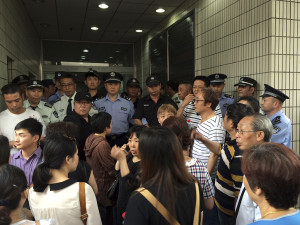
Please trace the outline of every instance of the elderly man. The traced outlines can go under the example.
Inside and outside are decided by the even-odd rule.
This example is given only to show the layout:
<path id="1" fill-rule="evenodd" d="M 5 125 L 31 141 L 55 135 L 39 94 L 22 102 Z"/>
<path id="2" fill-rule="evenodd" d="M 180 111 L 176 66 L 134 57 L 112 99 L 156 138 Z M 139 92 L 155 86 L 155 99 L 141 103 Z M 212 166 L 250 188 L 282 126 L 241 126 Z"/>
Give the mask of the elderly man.
<path id="1" fill-rule="evenodd" d="M 282 144 L 290 148 L 291 148 L 292 131 L 290 119 L 286 116 L 282 110 L 282 106 L 284 101 L 289 98 L 289 97 L 280 91 L 266 84 L 265 85 L 265 91 L 263 95 L 262 96 L 261 107 L 264 112 L 271 121 L 273 126 L 273 135 L 271 139 L 271 142 L 278 143 Z"/>
<path id="2" fill-rule="evenodd" d="M 248 116 L 244 117 L 238 124 L 236 132 L 236 141 L 238 146 L 240 150 L 245 151 L 249 150 L 252 146 L 260 144 L 264 142 L 269 142 L 271 139 L 273 131 L 273 127 L 269 119 L 263 115 L 259 114 L 254 114 L 256 115 Z M 261 217 L 260 212 L 258 207 L 250 198 L 245 188 L 243 183 L 237 200 L 235 209 L 236 213 L 236 225 L 243 225 L 252 223 Z"/>
<path id="3" fill-rule="evenodd" d="M 253 96 L 254 94 L 255 89 L 257 84 L 257 81 L 251 78 L 247 77 L 241 77 L 238 83 L 233 86 L 238 86 L 237 90 L 239 98 L 241 97 L 248 96 Z"/>
<path id="4" fill-rule="evenodd" d="M 66 122 L 72 122 L 77 125 L 79 129 L 79 133 L 80 137 L 79 136 L 78 151 L 79 159 L 81 160 L 85 160 L 85 154 L 83 150 L 87 137 L 92 133 L 92 129 L 90 121 L 91 119 L 89 112 L 92 106 L 92 98 L 89 93 L 85 92 L 77 92 L 74 99 L 75 100 L 74 105 L 74 111 L 69 115 L 64 118 L 65 123 Z"/>

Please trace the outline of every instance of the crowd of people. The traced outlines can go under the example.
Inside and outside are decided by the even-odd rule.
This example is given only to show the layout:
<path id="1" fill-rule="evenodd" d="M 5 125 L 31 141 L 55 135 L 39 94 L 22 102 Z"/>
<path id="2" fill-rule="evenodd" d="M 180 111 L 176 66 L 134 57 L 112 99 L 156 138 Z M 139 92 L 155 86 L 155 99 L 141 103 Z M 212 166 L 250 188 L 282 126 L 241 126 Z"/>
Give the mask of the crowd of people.
<path id="1" fill-rule="evenodd" d="M 9 84 L 3 86 L 1 90 L 7 109 L 0 113 L 0 225 L 16 224 L 83 224 L 87 225 L 102 224 L 106 225 L 177 224 L 229 225 L 264 224 L 300 224 L 300 213 L 296 206 L 300 191 L 300 156 L 292 150 L 292 124 L 282 110 L 283 102 L 290 98 L 282 92 L 266 84 L 260 103 L 254 96 L 258 82 L 249 77 L 241 77 L 236 85 L 238 99 L 223 92 L 227 75 L 218 73 L 207 76 L 197 76 L 191 81 L 178 82 L 174 80 L 167 81 L 164 94 L 159 76 L 153 75 L 147 76 L 146 83 L 148 93 L 142 97 L 142 88 L 137 78 L 132 78 L 127 81 L 124 92 L 120 93 L 123 77 L 120 73 L 114 72 L 107 73 L 103 78 L 105 89 L 99 89 L 101 79 L 97 72 L 91 70 L 86 73 L 84 82 L 87 88 L 85 92 L 77 92 L 74 77 L 66 72 L 56 72 L 54 81 L 50 79 L 42 80 L 31 80 L 25 75 L 18 76 Z"/>

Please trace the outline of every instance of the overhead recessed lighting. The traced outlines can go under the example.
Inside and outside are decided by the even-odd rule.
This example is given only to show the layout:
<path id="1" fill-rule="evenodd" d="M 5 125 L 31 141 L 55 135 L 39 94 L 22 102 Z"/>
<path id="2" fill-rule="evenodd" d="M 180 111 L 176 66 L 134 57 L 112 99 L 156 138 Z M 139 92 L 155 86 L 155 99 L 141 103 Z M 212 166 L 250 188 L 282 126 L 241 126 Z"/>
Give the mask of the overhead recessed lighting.
<path id="1" fill-rule="evenodd" d="M 87 57 L 85 56 L 81 56 L 81 59 L 85 59 Z"/>
<path id="2" fill-rule="evenodd" d="M 158 13 L 162 13 L 165 12 L 165 9 L 161 8 L 159 8 L 155 11 Z"/>
<path id="3" fill-rule="evenodd" d="M 113 59 L 113 57 L 111 56 L 108 58 Z"/>
<path id="4" fill-rule="evenodd" d="M 94 30 L 95 31 L 99 29 L 98 27 L 94 26 L 90 28 L 92 29 L 90 30 Z"/>
<path id="5" fill-rule="evenodd" d="M 104 61 L 104 63 L 107 63 L 107 61 Z"/>
<path id="6" fill-rule="evenodd" d="M 107 4 L 103 3 L 101 4 L 99 4 L 98 7 L 102 9 L 107 9 L 109 6 Z"/>
<path id="7" fill-rule="evenodd" d="M 139 29 L 137 29 L 136 32 L 143 32 L 143 30 Z"/>
<path id="8" fill-rule="evenodd" d="M 114 51 L 117 53 L 120 53 L 120 51 L 118 50 Z"/>
<path id="9" fill-rule="evenodd" d="M 88 49 L 84 49 L 84 50 L 82 51 L 86 53 L 90 51 Z"/>

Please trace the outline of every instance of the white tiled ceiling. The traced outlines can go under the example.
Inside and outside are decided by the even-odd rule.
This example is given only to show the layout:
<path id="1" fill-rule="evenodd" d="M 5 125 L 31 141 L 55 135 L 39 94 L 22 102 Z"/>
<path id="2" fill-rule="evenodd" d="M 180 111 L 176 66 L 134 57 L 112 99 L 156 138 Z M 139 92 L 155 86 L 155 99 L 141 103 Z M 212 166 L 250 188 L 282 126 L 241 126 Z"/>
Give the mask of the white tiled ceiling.
<path id="1" fill-rule="evenodd" d="M 104 1 L 98 0 L 22 0 L 25 7 L 35 27 L 39 34 L 41 39 L 71 40 L 76 41 L 114 42 L 127 43 L 133 43 L 150 30 L 167 16 L 185 0 L 108 0 Z M 166 13 L 158 14 L 154 11 L 160 7 L 166 9 Z M 105 10 L 99 8 L 98 5 L 104 2 L 110 6 Z M 98 26 L 99 30 L 95 32 L 90 29 L 91 26 Z M 143 33 L 136 33 L 135 29 L 142 29 Z M 45 24 L 50 26 L 44 28 Z"/>

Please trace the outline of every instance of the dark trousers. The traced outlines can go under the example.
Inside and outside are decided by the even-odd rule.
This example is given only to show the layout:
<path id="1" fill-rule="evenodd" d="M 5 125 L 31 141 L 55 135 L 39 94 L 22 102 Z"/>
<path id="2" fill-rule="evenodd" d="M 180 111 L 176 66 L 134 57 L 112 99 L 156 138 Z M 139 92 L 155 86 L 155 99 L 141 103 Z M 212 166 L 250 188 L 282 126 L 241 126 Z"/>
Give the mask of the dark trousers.
<path id="1" fill-rule="evenodd" d="M 117 218 L 116 206 L 107 206 L 105 207 L 98 203 L 98 206 L 101 219 L 103 225 L 116 225 L 117 223 Z"/>
<path id="2" fill-rule="evenodd" d="M 214 206 L 212 210 L 204 210 L 203 213 L 203 225 L 220 225 L 218 216 L 218 212 L 217 207 L 214 203 Z M 214 183 L 214 189 L 215 187 L 215 179 L 212 179 L 213 185 Z"/>
<path id="3" fill-rule="evenodd" d="M 217 209 L 218 211 L 218 216 L 220 224 L 221 225 L 235 225 L 235 217 L 233 216 L 228 215 L 222 212 L 221 210 Z"/>
<path id="4" fill-rule="evenodd" d="M 123 145 L 128 143 L 128 134 L 126 133 L 122 133 L 124 134 L 114 135 L 106 136 L 107 141 L 110 145 L 112 148 L 115 144 L 116 145 L 119 147 L 123 146 Z"/>

